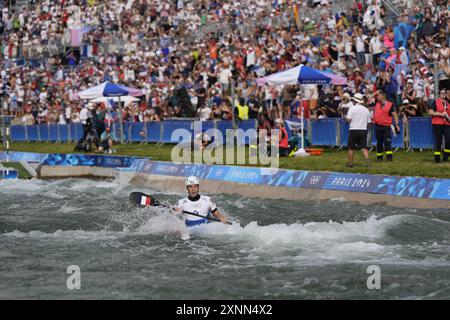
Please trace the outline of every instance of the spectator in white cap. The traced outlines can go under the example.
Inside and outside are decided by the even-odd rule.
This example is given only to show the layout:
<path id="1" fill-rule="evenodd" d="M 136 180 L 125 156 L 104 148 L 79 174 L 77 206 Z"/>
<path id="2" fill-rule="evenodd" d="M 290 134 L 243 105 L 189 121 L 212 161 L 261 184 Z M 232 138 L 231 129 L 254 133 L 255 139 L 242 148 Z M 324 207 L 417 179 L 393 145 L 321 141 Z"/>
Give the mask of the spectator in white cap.
<path id="1" fill-rule="evenodd" d="M 402 101 L 407 100 L 411 103 L 415 103 L 416 99 L 416 91 L 413 86 L 414 86 L 414 82 L 411 78 L 406 81 L 406 85 L 402 93 Z"/>
<path id="2" fill-rule="evenodd" d="M 403 99 L 401 106 L 400 105 L 399 115 L 403 116 L 404 120 L 405 120 L 410 117 L 421 116 L 421 114 L 418 109 L 417 105 L 413 102 L 410 102 L 410 100 L 406 99 L 404 101 Z"/>
<path id="3" fill-rule="evenodd" d="M 362 151 L 364 158 L 366 162 L 366 166 L 369 167 L 369 160 L 367 144 L 368 123 L 372 122 L 371 121 L 371 116 L 369 111 L 364 105 L 364 97 L 360 93 L 356 93 L 352 98 L 354 104 L 348 111 L 347 115 L 345 116 L 345 120 L 350 123 L 350 131 L 348 139 L 348 160 L 347 167 L 352 168 L 354 165 L 354 150 L 359 147 Z"/>

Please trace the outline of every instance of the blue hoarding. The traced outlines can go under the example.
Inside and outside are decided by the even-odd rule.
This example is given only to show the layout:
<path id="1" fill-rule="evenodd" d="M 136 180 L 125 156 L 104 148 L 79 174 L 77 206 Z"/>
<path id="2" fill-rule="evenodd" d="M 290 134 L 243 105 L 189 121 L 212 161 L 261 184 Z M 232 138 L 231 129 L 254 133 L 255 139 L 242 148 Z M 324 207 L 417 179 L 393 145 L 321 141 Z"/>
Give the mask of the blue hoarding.
<path id="1" fill-rule="evenodd" d="M 263 185 L 299 188 L 320 189 L 379 194 L 408 197 L 450 200 L 450 179 L 433 179 L 417 177 L 405 177 L 359 174 L 286 170 L 274 170 L 272 174 L 264 174 L 270 170 L 260 168 L 216 165 L 175 164 L 166 162 L 146 162 L 138 169 L 138 173 L 142 173 L 185 177 L 191 175 L 195 175 L 203 179 Z"/>

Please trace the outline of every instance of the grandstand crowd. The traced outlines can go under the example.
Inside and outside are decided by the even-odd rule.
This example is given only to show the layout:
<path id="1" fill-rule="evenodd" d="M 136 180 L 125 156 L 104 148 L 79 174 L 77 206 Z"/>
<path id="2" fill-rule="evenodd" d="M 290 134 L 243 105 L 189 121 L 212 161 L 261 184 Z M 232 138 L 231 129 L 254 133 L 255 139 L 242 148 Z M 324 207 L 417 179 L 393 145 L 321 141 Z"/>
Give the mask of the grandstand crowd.
<path id="1" fill-rule="evenodd" d="M 443 0 L 428 1 L 398 0 L 389 2 L 401 10 L 400 15 L 393 14 L 383 1 L 371 0 L 366 1 L 214 0 L 185 1 L 181 0 L 118 0 L 106 1 L 89 0 L 29 1 L 27 6 L 18 6 L 16 1 L 3 1 L 0 23 L 1 50 L 0 77 L 2 112 L 15 115 L 14 124 L 59 124 L 83 122 L 91 116 L 100 121 L 113 121 L 118 119 L 117 103 L 94 103 L 74 98 L 75 93 L 107 81 L 141 89 L 143 95 L 140 102 L 124 105 L 123 116 L 124 121 L 159 121 L 170 118 L 232 119 L 234 104 L 237 119 L 253 118 L 270 127 L 276 119 L 298 118 L 302 108 L 306 118 L 341 117 L 351 102 L 351 97 L 360 92 L 368 106 L 373 105 L 375 92 L 381 89 L 396 106 L 403 117 L 423 116 L 434 103 L 438 90 L 447 89 L 447 100 L 450 96 L 449 3 Z M 346 77 L 348 85 L 301 85 L 257 86 L 255 79 L 291 68 L 301 64 Z M 247 111 L 239 112 L 243 106 Z"/>

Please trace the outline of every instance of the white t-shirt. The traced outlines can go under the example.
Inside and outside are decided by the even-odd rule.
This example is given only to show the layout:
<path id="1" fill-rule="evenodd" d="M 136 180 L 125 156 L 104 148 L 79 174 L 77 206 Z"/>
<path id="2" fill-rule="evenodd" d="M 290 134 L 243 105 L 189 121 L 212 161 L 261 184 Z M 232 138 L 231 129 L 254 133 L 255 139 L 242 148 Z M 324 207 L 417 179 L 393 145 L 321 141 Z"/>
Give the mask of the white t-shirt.
<path id="1" fill-rule="evenodd" d="M 62 114 L 60 114 L 58 118 L 58 124 L 66 124 L 66 120 L 64 115 Z"/>
<path id="2" fill-rule="evenodd" d="M 206 107 L 202 107 L 204 108 L 199 109 L 198 114 L 199 112 L 200 121 L 205 121 L 210 119 L 210 116 L 212 112 L 211 108 L 204 106 Z"/>
<path id="3" fill-rule="evenodd" d="M 367 124 L 371 122 L 371 118 L 370 113 L 368 109 L 359 103 L 354 105 L 349 109 L 347 116 L 347 118 L 351 120 L 350 125 L 350 130 L 367 130 Z"/>
<path id="4" fill-rule="evenodd" d="M 219 74 L 219 82 L 221 83 L 228 84 L 230 81 L 230 77 L 231 79 L 232 74 L 231 70 L 228 68 L 224 69 L 222 69 Z"/>
<path id="5" fill-rule="evenodd" d="M 379 40 L 378 36 L 377 37 L 373 37 L 370 41 L 370 43 L 372 50 L 372 54 L 377 54 L 382 53 L 382 45 L 383 45 L 381 41 Z"/>
<path id="6" fill-rule="evenodd" d="M 350 101 L 346 103 L 342 102 L 340 106 L 341 109 L 348 109 L 348 110 L 352 108 L 354 105 L 352 101 Z"/>
<path id="7" fill-rule="evenodd" d="M 365 52 L 365 42 L 364 42 L 367 38 L 366 34 L 361 36 L 358 36 L 356 39 L 356 52 L 360 53 L 361 52 Z"/>
<path id="8" fill-rule="evenodd" d="M 415 78 L 414 81 L 413 87 L 416 92 L 416 98 L 422 98 L 424 95 L 424 82 L 423 80 L 419 78 Z"/>
<path id="9" fill-rule="evenodd" d="M 67 119 L 70 119 L 71 117 L 72 110 L 70 106 L 69 106 L 65 108 L 65 115 Z"/>
<path id="10" fill-rule="evenodd" d="M 91 114 L 88 108 L 87 109 L 86 107 L 82 109 L 80 113 L 80 120 L 82 124 L 86 125 L 87 121 L 87 119 L 91 117 Z"/>
<path id="11" fill-rule="evenodd" d="M 314 84 L 305 84 L 307 85 L 303 85 L 304 91 L 304 100 L 309 100 L 313 99 L 317 100 L 318 98 L 318 86 Z"/>
<path id="12" fill-rule="evenodd" d="M 334 17 L 330 17 L 330 18 L 327 23 L 328 30 L 329 29 L 334 30 L 336 27 L 336 21 Z"/>
<path id="13" fill-rule="evenodd" d="M 217 210 L 217 206 L 211 198 L 211 197 L 200 195 L 200 198 L 196 201 L 192 201 L 187 197 L 182 199 L 177 202 L 176 207 L 181 209 L 181 210 L 198 214 L 204 217 L 206 217 L 212 213 Z M 187 214 L 183 214 L 183 217 L 187 220 L 203 220 L 204 218 L 199 217 Z"/>

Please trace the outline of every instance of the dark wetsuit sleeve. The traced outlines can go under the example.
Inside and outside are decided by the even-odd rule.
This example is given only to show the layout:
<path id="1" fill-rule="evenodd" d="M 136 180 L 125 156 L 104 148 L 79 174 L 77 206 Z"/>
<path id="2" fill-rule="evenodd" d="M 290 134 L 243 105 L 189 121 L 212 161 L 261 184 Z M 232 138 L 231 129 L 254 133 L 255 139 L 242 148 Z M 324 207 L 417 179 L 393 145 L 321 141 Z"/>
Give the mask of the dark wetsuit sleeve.
<path id="1" fill-rule="evenodd" d="M 209 203 L 210 212 L 213 213 L 217 211 L 217 207 L 214 201 L 210 198 L 209 200 L 210 204 Z"/>

